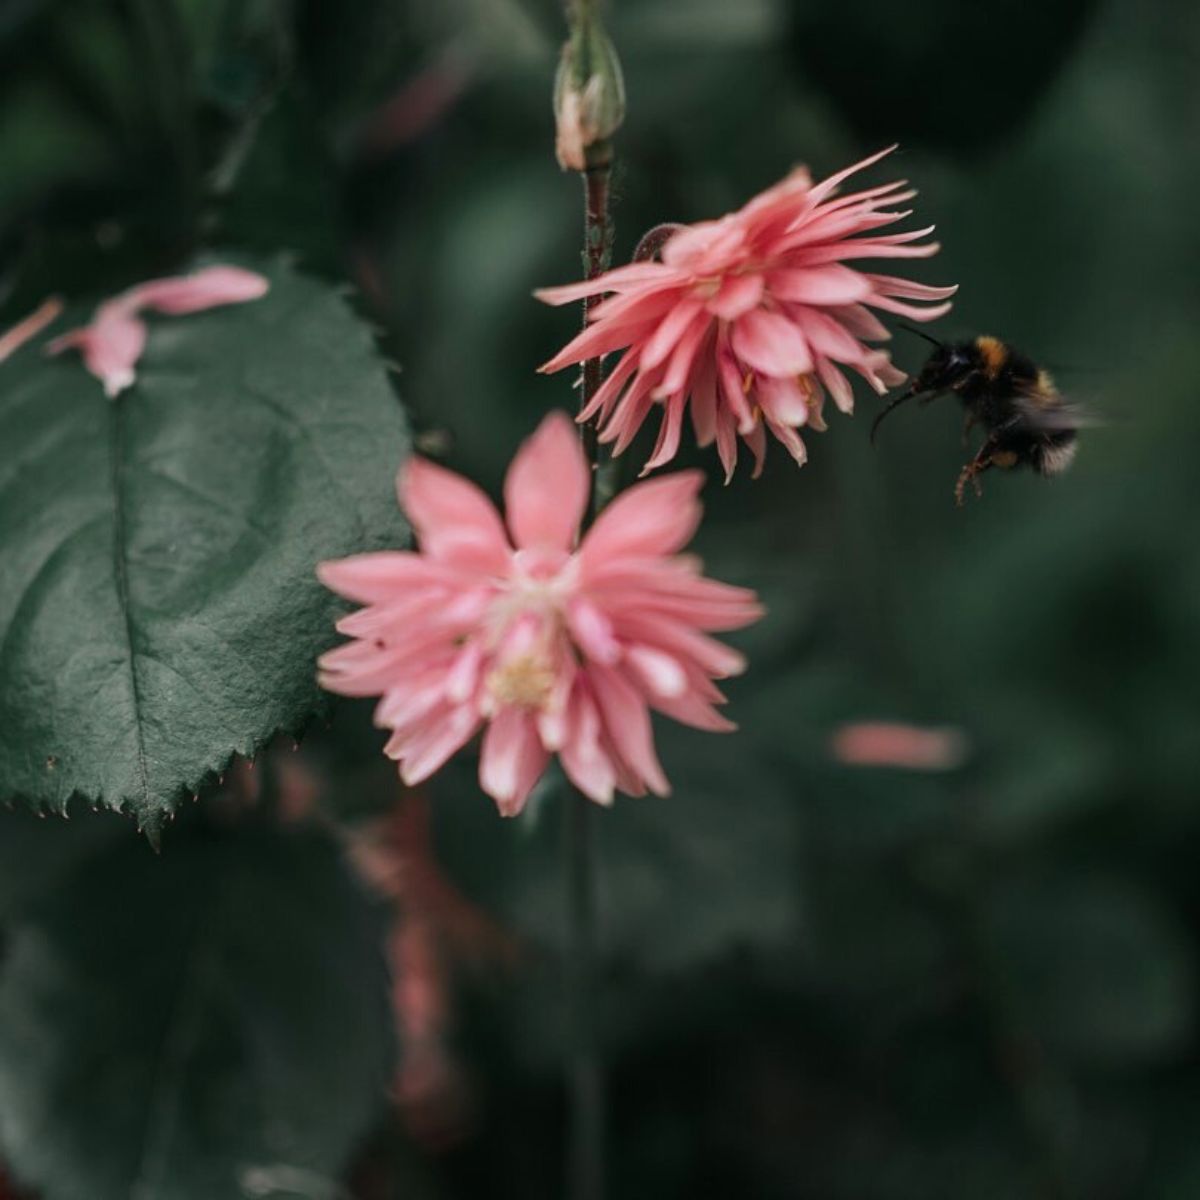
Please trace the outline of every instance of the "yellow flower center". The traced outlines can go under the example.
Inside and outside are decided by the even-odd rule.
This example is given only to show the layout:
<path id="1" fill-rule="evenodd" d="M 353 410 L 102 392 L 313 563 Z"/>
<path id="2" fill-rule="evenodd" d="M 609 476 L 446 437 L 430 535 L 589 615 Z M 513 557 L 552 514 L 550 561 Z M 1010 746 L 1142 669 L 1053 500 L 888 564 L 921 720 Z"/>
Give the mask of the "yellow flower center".
<path id="1" fill-rule="evenodd" d="M 529 709 L 542 709 L 546 707 L 555 682 L 555 673 L 543 657 L 531 654 L 515 656 L 497 666 L 487 677 L 486 684 L 489 693 L 499 705 L 513 705 Z"/>

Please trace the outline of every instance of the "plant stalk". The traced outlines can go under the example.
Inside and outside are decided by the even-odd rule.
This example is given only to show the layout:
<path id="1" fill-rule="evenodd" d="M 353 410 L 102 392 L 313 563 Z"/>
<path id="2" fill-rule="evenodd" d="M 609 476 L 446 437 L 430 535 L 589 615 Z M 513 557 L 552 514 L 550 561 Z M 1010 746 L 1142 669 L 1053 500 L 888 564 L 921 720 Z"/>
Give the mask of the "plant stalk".
<path id="1" fill-rule="evenodd" d="M 597 864 L 594 803 L 573 788 L 568 805 L 565 854 L 569 919 L 569 995 L 571 1050 L 569 1073 L 571 1127 L 568 1166 L 568 1194 L 572 1200 L 603 1200 L 605 1190 L 604 1080 L 596 1034 Z M 592 279 L 607 269 L 611 259 L 612 237 L 608 210 L 611 156 L 607 143 L 592 148 L 589 165 L 583 173 L 585 204 L 583 261 L 586 277 Z M 581 427 L 581 441 L 593 474 L 588 517 L 591 521 L 609 497 L 607 473 L 598 469 L 599 447 L 594 424 Z M 579 405 L 585 406 L 603 382 L 602 360 L 597 357 L 583 363 Z M 595 299 L 583 301 L 583 319 L 585 326 Z"/>

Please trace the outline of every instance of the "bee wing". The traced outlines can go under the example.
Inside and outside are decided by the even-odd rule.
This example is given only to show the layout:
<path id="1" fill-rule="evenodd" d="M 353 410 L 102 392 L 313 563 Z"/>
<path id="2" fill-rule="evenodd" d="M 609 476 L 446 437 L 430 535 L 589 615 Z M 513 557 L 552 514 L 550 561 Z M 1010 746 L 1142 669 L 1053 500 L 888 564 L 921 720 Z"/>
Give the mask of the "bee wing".
<path id="1" fill-rule="evenodd" d="M 1018 393 L 1014 401 L 1026 423 L 1034 429 L 1047 433 L 1063 432 L 1099 426 L 1106 423 L 1100 416 L 1081 404 L 1059 400 L 1052 404 L 1047 404 L 1042 394 Z"/>

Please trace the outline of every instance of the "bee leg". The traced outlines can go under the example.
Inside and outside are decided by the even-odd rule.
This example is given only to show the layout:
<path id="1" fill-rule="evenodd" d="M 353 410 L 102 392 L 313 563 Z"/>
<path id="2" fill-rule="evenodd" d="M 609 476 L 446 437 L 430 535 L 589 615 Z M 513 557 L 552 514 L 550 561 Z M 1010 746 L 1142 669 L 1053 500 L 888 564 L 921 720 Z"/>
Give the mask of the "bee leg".
<path id="1" fill-rule="evenodd" d="M 973 411 L 967 410 L 964 416 L 964 422 L 962 432 L 962 444 L 964 448 L 969 444 L 969 436 L 974 426 L 978 423 L 978 419 Z"/>
<path id="2" fill-rule="evenodd" d="M 976 460 L 972 460 L 963 467 L 957 479 L 954 491 L 956 507 L 963 508 L 965 501 L 965 489 L 968 483 L 972 484 L 977 498 L 982 497 L 982 488 L 978 478 L 988 464 L 981 464 Z"/>
<path id="3" fill-rule="evenodd" d="M 982 498 L 982 486 L 978 477 L 994 465 L 998 465 L 994 456 L 996 445 L 994 438 L 989 437 L 974 457 L 962 469 L 956 482 L 954 494 L 957 507 L 963 507 L 965 500 L 965 490 L 968 483 L 972 485 L 977 498 Z"/>

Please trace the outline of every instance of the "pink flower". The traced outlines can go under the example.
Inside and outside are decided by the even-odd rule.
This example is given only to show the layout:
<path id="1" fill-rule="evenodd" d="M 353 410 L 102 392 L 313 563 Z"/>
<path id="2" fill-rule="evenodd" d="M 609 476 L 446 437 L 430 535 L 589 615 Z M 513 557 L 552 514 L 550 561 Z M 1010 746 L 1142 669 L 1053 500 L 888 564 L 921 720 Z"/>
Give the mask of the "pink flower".
<path id="1" fill-rule="evenodd" d="M 588 502 L 590 474 L 569 417 L 559 412 L 546 418 L 512 461 L 504 488 L 508 530 L 488 498 L 466 479 L 417 457 L 401 471 L 398 494 L 420 541 L 421 551 L 372 553 L 321 564 L 318 575 L 331 589 L 366 606 L 339 621 L 338 629 L 354 639 L 321 657 L 321 684 L 346 696 L 381 696 L 375 721 L 393 732 L 384 752 L 401 762 L 401 777 L 411 786 L 429 777 L 484 725 L 479 782 L 505 815 L 516 815 L 555 752 L 568 776 L 591 799 L 608 805 L 616 789 L 633 795 L 670 790 L 654 749 L 650 708 L 695 727 L 719 732 L 735 728 L 713 708 L 725 699 L 712 681 L 744 670 L 744 657 L 706 633 L 741 628 L 762 615 L 753 592 L 703 578 L 696 560 L 676 555 L 699 525 L 701 472 L 684 472 L 629 488 L 607 507 L 580 543 L 579 529 Z"/>
<path id="2" fill-rule="evenodd" d="M 856 372 L 880 394 L 904 379 L 885 352 L 864 344 L 891 336 L 871 309 L 927 321 L 945 314 L 948 302 L 921 307 L 908 301 L 945 301 L 957 288 L 927 286 L 889 275 L 867 273 L 845 265 L 849 259 L 929 257 L 939 249 L 935 242 L 917 243 L 933 229 L 883 234 L 875 232 L 910 214 L 885 207 L 913 197 L 902 181 L 834 198 L 841 181 L 891 152 L 885 150 L 814 185 L 803 167 L 725 218 L 682 228 L 663 245 L 661 262 L 636 262 L 582 283 L 537 291 L 538 298 L 556 306 L 607 293 L 591 313 L 591 325 L 539 370 L 549 373 L 616 350 L 624 352 L 579 419 L 600 421 L 600 439 L 622 453 L 656 404 L 662 411 L 657 443 L 644 471 L 663 465 L 676 455 L 687 405 L 699 445 L 715 442 L 728 479 L 735 468 L 739 434 L 755 455 L 755 476 L 761 472 L 768 428 L 800 464 L 807 458 L 799 428 L 825 429 L 821 414 L 827 390 L 843 413 L 853 411 L 853 394 L 843 368 Z"/>
<path id="3" fill-rule="evenodd" d="M 147 326 L 138 314 L 147 309 L 170 315 L 183 315 L 215 307 L 258 299 L 268 291 L 269 283 L 264 277 L 238 267 L 214 266 L 189 275 L 156 279 L 136 286 L 104 302 L 98 307 L 90 324 L 67 332 L 48 344 L 46 353 L 57 354 L 68 348 L 80 349 L 87 370 L 102 381 L 106 395 L 112 399 L 135 382 L 137 364 L 144 350 L 147 338 Z"/>
<path id="4" fill-rule="evenodd" d="M 884 767 L 923 771 L 948 771 L 959 767 L 966 761 L 969 746 L 965 735 L 956 728 L 926 728 L 890 720 L 846 723 L 834 733 L 831 743 L 832 756 L 844 764 L 853 766 Z"/>

